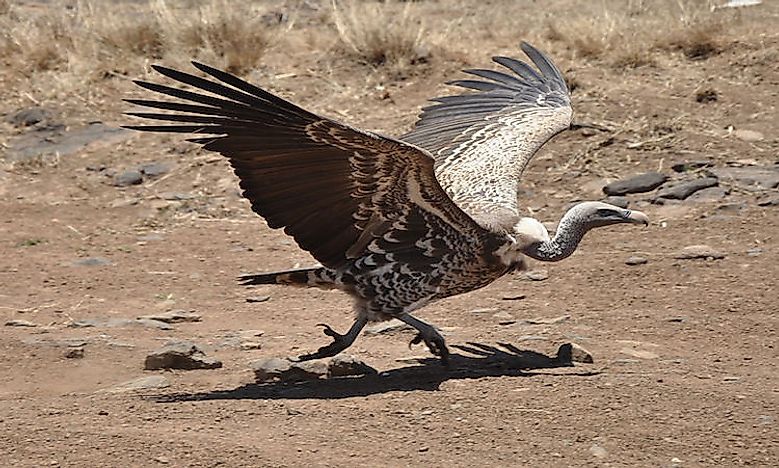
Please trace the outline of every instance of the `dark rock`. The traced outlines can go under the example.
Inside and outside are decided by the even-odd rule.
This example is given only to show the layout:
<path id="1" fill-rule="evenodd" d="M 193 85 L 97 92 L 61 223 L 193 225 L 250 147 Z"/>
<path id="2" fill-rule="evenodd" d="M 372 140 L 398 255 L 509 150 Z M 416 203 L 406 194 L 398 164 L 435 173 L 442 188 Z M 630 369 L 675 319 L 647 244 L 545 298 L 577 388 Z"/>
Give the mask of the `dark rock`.
<path id="1" fill-rule="evenodd" d="M 619 196 L 608 196 L 601 200 L 602 202 L 606 203 L 623 208 L 627 208 L 629 205 L 629 199 L 625 197 Z"/>
<path id="2" fill-rule="evenodd" d="M 726 255 L 713 249 L 709 246 L 705 245 L 692 245 L 684 248 L 673 257 L 677 259 L 723 259 Z"/>
<path id="3" fill-rule="evenodd" d="M 73 266 L 103 266 L 112 265 L 111 261 L 101 257 L 87 257 L 75 261 L 70 264 Z"/>
<path id="4" fill-rule="evenodd" d="M 731 192 L 725 187 L 714 186 L 700 190 L 689 196 L 686 200 L 701 203 L 711 203 L 720 201 L 725 198 Z"/>
<path id="5" fill-rule="evenodd" d="M 64 357 L 70 359 L 79 359 L 83 358 L 85 354 L 84 349 L 83 347 L 71 347 L 66 350 L 64 354 Z"/>
<path id="6" fill-rule="evenodd" d="M 333 357 L 328 364 L 328 377 L 360 376 L 363 375 L 374 375 L 378 373 L 376 369 L 368 365 L 362 361 L 350 355 L 339 354 Z"/>
<path id="7" fill-rule="evenodd" d="M 39 325 L 37 324 L 26 320 L 18 319 L 13 319 L 15 320 L 10 320 L 5 322 L 4 326 L 17 327 L 36 327 Z"/>
<path id="8" fill-rule="evenodd" d="M 625 260 L 625 264 L 632 266 L 642 265 L 648 263 L 648 259 L 644 257 L 638 256 L 630 256 Z"/>
<path id="9" fill-rule="evenodd" d="M 667 199 L 683 200 L 685 199 L 694 193 L 700 190 L 711 187 L 716 186 L 719 181 L 713 177 L 707 177 L 705 178 L 701 178 L 690 181 L 681 182 L 668 187 L 664 187 L 659 190 L 655 197 L 656 200 L 660 198 Z"/>
<path id="10" fill-rule="evenodd" d="M 603 187 L 603 191 L 606 195 L 615 196 L 623 195 L 633 193 L 641 193 L 653 190 L 666 182 L 669 176 L 655 172 L 647 173 L 614 182 Z"/>
<path id="11" fill-rule="evenodd" d="M 570 364 L 574 362 L 586 363 L 590 364 L 595 362 L 594 361 L 592 354 L 584 348 L 577 344 L 573 343 L 565 343 L 558 348 L 557 355 L 557 360 L 561 363 L 566 363 Z"/>
<path id="12" fill-rule="evenodd" d="M 188 370 L 201 369 L 212 369 L 221 368 L 222 364 L 220 361 L 206 357 L 204 352 L 194 343 L 185 341 L 170 344 L 159 350 L 146 356 L 144 369 L 149 370 L 172 369 Z"/>
<path id="13" fill-rule="evenodd" d="M 197 322 L 201 321 L 202 317 L 194 311 L 178 310 L 174 310 L 168 312 L 146 315 L 138 317 L 138 320 L 153 320 L 168 323 Z"/>
<path id="14" fill-rule="evenodd" d="M 143 181 L 143 177 L 140 171 L 136 170 L 128 170 L 118 174 L 114 179 L 114 185 L 120 187 L 124 187 L 134 185 L 140 185 Z"/>
<path id="15" fill-rule="evenodd" d="M 747 167 L 736 167 L 716 168 L 707 170 L 720 179 L 720 182 L 727 183 L 732 183 L 747 189 L 756 190 L 767 190 L 779 187 L 779 166 L 757 167 L 759 166 L 749 166 Z"/>
<path id="16" fill-rule="evenodd" d="M 78 128 L 70 129 L 63 126 L 55 126 L 38 129 L 13 138 L 9 141 L 6 159 L 12 162 L 29 160 L 40 156 L 56 154 L 61 157 L 74 154 L 88 147 L 92 148 L 104 145 L 111 145 L 128 139 L 133 133 L 126 129 L 116 128 L 100 123 L 93 123 Z"/>
<path id="17" fill-rule="evenodd" d="M 30 108 L 22 109 L 12 113 L 5 117 L 5 121 L 17 127 L 27 127 L 32 126 L 50 118 L 49 112 L 40 107 L 32 107 Z"/>
<path id="18" fill-rule="evenodd" d="M 152 162 L 140 166 L 138 169 L 143 175 L 153 178 L 166 174 L 172 170 L 174 166 L 172 164 L 164 162 Z"/>
<path id="19" fill-rule="evenodd" d="M 504 300 L 509 301 L 522 300 L 526 298 L 526 295 L 522 294 L 518 294 L 514 295 L 507 295 L 502 297 L 501 299 Z"/>
<path id="20" fill-rule="evenodd" d="M 713 162 L 709 160 L 698 160 L 694 161 L 688 161 L 676 163 L 671 166 L 671 169 L 676 172 L 685 172 L 702 168 L 709 167 L 713 166 Z"/>
<path id="21" fill-rule="evenodd" d="M 718 100 L 718 94 L 715 89 L 710 88 L 700 90 L 695 94 L 695 98 L 696 102 L 701 103 L 707 103 L 714 102 Z"/>

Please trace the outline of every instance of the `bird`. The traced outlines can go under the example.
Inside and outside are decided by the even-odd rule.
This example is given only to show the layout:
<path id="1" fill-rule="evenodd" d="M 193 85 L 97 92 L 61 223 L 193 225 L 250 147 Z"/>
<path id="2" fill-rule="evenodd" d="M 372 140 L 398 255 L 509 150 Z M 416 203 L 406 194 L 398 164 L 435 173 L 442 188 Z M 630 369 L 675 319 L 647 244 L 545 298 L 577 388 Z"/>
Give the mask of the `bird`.
<path id="1" fill-rule="evenodd" d="M 545 54 L 524 41 L 520 47 L 534 65 L 508 57 L 492 58 L 504 71 L 477 69 L 464 71 L 480 79 L 460 79 L 449 83 L 467 89 L 463 94 L 435 98 L 432 105 L 423 109 L 413 129 L 399 139 L 367 131 L 309 111 L 229 73 L 198 62 L 191 62 L 206 78 L 158 65 L 152 69 L 189 89 L 139 80 L 134 82 L 146 90 L 166 96 L 163 100 L 126 99 L 130 104 L 155 110 L 126 112 L 129 116 L 166 122 L 124 126 L 133 130 L 193 134 L 189 141 L 226 157 L 251 208 L 273 229 L 281 229 L 320 263 L 310 267 L 239 276 L 243 285 L 275 284 L 341 290 L 353 298 L 355 319 L 345 334 L 319 323 L 332 342 L 297 358 L 302 361 L 334 356 L 351 346 L 368 323 L 396 318 L 418 331 L 409 345 L 422 343 L 446 365 L 450 353 L 440 330 L 413 314 L 420 308 L 436 301 L 482 288 L 506 274 L 525 268 L 528 258 L 555 262 L 570 256 L 588 230 L 620 223 L 649 224 L 645 214 L 597 201 L 581 202 L 566 211 L 552 237 L 539 220 L 523 215 L 516 198 L 520 176 L 533 155 L 553 136 L 571 127 L 573 115 L 569 90 L 560 71 Z"/>

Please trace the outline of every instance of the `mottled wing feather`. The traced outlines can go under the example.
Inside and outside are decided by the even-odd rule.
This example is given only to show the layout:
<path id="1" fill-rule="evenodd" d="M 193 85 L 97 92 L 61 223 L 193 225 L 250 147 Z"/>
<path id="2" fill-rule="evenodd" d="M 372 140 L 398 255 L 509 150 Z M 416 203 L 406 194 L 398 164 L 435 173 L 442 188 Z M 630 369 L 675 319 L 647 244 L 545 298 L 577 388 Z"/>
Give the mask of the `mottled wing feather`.
<path id="1" fill-rule="evenodd" d="M 264 218 L 271 228 L 282 228 L 326 267 L 338 269 L 369 252 L 380 250 L 385 260 L 387 252 L 401 254 L 420 249 L 416 241 L 429 237 L 448 237 L 463 246 L 480 236 L 489 235 L 450 200 L 435 178 L 432 157 L 425 151 L 403 142 L 361 131 L 309 112 L 225 72 L 195 63 L 196 67 L 222 83 L 163 67 L 153 67 L 165 76 L 212 94 L 208 95 L 153 83 L 136 82 L 143 87 L 187 102 L 128 100 L 134 104 L 176 113 L 130 112 L 133 116 L 176 123 L 171 125 L 145 125 L 128 127 L 140 130 L 203 134 L 191 140 L 227 157 L 253 210 Z"/>

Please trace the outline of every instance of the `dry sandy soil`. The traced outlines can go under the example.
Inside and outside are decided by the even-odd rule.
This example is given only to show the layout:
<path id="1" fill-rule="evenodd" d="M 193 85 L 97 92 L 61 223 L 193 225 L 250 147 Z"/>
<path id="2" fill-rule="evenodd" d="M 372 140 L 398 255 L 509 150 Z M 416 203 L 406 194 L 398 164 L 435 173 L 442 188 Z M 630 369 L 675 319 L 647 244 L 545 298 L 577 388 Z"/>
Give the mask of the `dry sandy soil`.
<path id="1" fill-rule="evenodd" d="M 277 287 L 246 289 L 236 283 L 237 274 L 309 265 L 313 259 L 251 212 L 225 162 L 173 137 L 118 132 L 59 155 L 17 156 L 23 148 L 55 142 L 97 120 L 113 127 L 129 122 L 121 99 L 142 95 L 126 78 L 145 75 L 146 65 L 95 78 L 75 75 L 67 63 L 35 72 L 9 52 L 0 71 L 0 111 L 10 119 L 19 109 L 42 107 L 48 119 L 31 127 L 5 121 L 0 129 L 0 319 L 29 321 L 31 326 L 3 326 L 0 335 L 0 466 L 779 466 L 778 314 L 779 216 L 776 191 L 719 179 L 728 192 L 705 200 L 652 204 L 651 193 L 630 196 L 631 204 L 654 220 L 647 229 L 620 227 L 591 233 L 572 257 L 558 264 L 532 266 L 548 271 L 548 280 L 532 281 L 521 274 L 501 279 L 488 288 L 428 306 L 419 315 L 443 328 L 455 354 L 447 371 L 420 346 L 408 350 L 409 331 L 361 337 L 349 352 L 381 371 L 380 375 L 294 384 L 255 383 L 249 363 L 272 356 L 292 356 L 314 350 L 328 341 L 316 324 L 323 321 L 342 331 L 351 323 L 350 303 L 342 294 Z M 679 161 L 708 160 L 716 167 L 777 168 L 779 144 L 778 2 L 733 11 L 704 12 L 720 29 L 691 32 L 687 43 L 630 45 L 652 33 L 628 31 L 636 17 L 651 30 L 651 11 L 635 15 L 608 2 L 582 10 L 578 3 L 560 2 L 546 12 L 539 2 L 420 2 L 409 5 L 434 40 L 417 65 L 369 66 L 340 51 L 326 2 L 274 2 L 272 6 L 294 18 L 247 77 L 315 111 L 391 135 L 406 132 L 426 99 L 449 91 L 441 84 L 463 68 L 488 65 L 491 54 L 519 55 L 517 42 L 527 38 L 554 56 L 573 84 L 577 120 L 606 126 L 607 131 L 578 130 L 560 135 L 539 154 L 522 182 L 524 203 L 543 221 L 556 221 L 571 200 L 600 199 L 604 183 L 655 169 L 677 178 L 696 178 L 698 173 L 675 174 L 669 167 Z M 145 355 L 172 340 L 192 340 L 225 365 L 215 370 L 143 371 Z M 176 309 L 194 310 L 203 320 L 162 329 L 125 322 L 106 322 Z M 552 359 L 560 343 L 575 342 L 593 353 L 594 363 L 563 366 Z M 114 186 L 115 175 L 149 162 L 164 163 L 163 173 L 127 187 Z M 702 243 L 726 255 L 723 259 L 676 260 L 682 247 Z M 153 375 L 163 375 L 169 386 L 120 392 L 121 383 Z M 577 42 L 570 36 L 610 23 L 616 32 Z M 624 261 L 635 254 L 649 260 L 633 267 Z M 73 326 L 84 319 L 98 321 L 90 328 Z M 84 357 L 64 357 L 80 345 Z M 251 304 L 246 298 L 265 295 L 271 299 Z M 240 345 L 249 336 L 261 349 Z M 30 6 L 39 13 L 60 6 Z"/>

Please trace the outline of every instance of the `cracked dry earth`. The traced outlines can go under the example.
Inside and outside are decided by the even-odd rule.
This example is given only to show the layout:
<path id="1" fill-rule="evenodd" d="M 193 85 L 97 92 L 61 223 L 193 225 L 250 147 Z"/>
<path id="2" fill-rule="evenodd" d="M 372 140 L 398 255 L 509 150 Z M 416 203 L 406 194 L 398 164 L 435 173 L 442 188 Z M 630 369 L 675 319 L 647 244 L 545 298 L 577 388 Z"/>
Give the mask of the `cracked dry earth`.
<path id="1" fill-rule="evenodd" d="M 351 323 L 350 303 L 341 293 L 271 287 L 248 289 L 237 286 L 237 274 L 309 264 L 312 260 L 280 232 L 269 230 L 238 195 L 234 178 L 223 160 L 165 136 L 128 134 L 91 143 L 49 165 L 7 165 L 0 174 L 0 316 L 7 324 L 0 334 L 0 466 L 777 466 L 779 462 L 779 401 L 777 317 L 779 306 L 779 211 L 767 201 L 777 190 L 719 178 L 722 193 L 704 200 L 649 203 L 652 193 L 628 195 L 631 206 L 648 213 L 654 222 L 646 229 L 623 227 L 592 232 L 572 257 L 556 265 L 533 264 L 535 281 L 521 274 L 504 278 L 484 289 L 427 306 L 419 315 L 443 329 L 454 354 L 451 369 L 444 369 L 421 347 L 407 348 L 412 333 L 402 330 L 361 336 L 349 352 L 381 371 L 379 375 L 289 383 L 255 383 L 249 364 L 261 358 L 301 355 L 328 342 L 316 324 L 323 321 L 342 331 Z M 763 76 L 747 90 L 720 73 L 753 52 L 743 45 L 699 63 L 678 59 L 672 84 L 649 67 L 612 75 L 607 93 L 602 69 L 562 61 L 565 69 L 574 69 L 581 88 L 574 96 L 579 119 L 623 122 L 640 115 L 659 126 L 677 116 L 706 112 L 706 121 L 678 122 L 661 144 L 643 145 L 643 135 L 567 132 L 539 153 L 524 181 L 523 201 L 544 221 L 556 221 L 572 199 L 598 199 L 606 182 L 658 169 L 675 179 L 698 176 L 672 172 L 671 163 L 706 159 L 718 169 L 735 165 L 774 169 L 778 148 L 776 64 L 756 65 L 737 73 Z M 425 99 L 439 92 L 443 74 L 436 72 L 390 88 L 392 104 L 359 96 L 334 96 L 343 108 L 361 116 L 354 123 L 399 135 Z M 144 357 L 169 341 L 195 341 L 222 368 L 184 371 L 144 371 Z M 298 102 L 327 114 L 336 104 L 319 104 L 317 87 L 303 78 L 288 85 Z M 594 364 L 563 365 L 551 359 L 561 343 L 577 343 L 593 354 Z M 136 317 L 175 310 L 194 311 L 202 320 L 164 325 L 135 321 Z M 162 162 L 166 167 L 126 187 L 114 186 L 115 176 L 148 162 Z M 709 75 L 723 100 L 703 105 L 692 98 L 699 77 Z M 703 243 L 725 258 L 679 259 L 682 248 Z M 118 102 L 94 111 L 111 127 L 123 123 Z M 71 132 L 94 118 L 73 112 L 59 115 Z M 759 140 L 743 139 L 725 130 L 730 126 L 760 132 Z M 5 124 L 3 131 L 13 139 L 35 130 Z M 123 383 L 146 377 L 146 388 L 128 390 Z M 583 147 L 591 152 L 564 167 Z M 637 255 L 647 262 L 629 265 L 626 260 Z M 775 35 L 765 47 L 777 54 Z"/>

